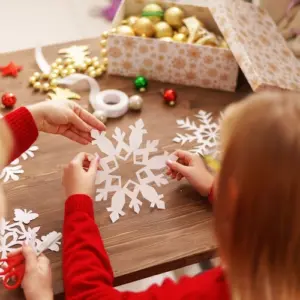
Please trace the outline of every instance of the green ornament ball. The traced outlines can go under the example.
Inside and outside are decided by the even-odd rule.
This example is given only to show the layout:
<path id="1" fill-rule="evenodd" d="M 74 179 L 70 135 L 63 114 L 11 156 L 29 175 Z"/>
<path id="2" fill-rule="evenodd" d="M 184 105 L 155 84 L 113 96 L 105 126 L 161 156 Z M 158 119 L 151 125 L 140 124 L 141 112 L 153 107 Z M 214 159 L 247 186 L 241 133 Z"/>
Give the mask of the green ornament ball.
<path id="1" fill-rule="evenodd" d="M 148 85 L 148 80 L 143 76 L 137 76 L 135 80 L 134 79 L 134 84 L 137 90 L 141 91 L 141 92 L 145 91 Z"/>

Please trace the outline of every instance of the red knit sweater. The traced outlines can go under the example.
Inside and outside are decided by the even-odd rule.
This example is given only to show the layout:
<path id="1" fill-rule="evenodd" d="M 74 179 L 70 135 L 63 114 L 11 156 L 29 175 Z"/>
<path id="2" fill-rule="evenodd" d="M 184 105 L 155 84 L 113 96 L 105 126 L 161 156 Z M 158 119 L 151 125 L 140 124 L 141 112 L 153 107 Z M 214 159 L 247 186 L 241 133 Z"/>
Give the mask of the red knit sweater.
<path id="1" fill-rule="evenodd" d="M 120 292 L 113 288 L 113 283 L 114 277 L 108 256 L 106 252 L 97 226 L 94 220 L 93 200 L 86 195 L 73 195 L 65 202 L 65 215 L 63 233 L 63 268 L 66 299 L 79 300 L 110 300 L 114 299 L 125 300 L 163 300 L 167 299 L 174 300 L 190 300 L 194 299 L 203 300 L 229 300 L 230 296 L 223 272 L 219 267 L 192 278 L 182 278 L 179 283 L 175 283 L 170 280 L 166 280 L 161 286 L 154 285 L 147 290 L 139 293 L 127 292 Z M 15 142 L 15 146 L 12 158 L 13 160 L 22 154 L 35 140 L 38 134 L 36 126 L 32 117 L 27 109 L 21 108 L 7 115 L 5 119 L 12 130 Z"/>

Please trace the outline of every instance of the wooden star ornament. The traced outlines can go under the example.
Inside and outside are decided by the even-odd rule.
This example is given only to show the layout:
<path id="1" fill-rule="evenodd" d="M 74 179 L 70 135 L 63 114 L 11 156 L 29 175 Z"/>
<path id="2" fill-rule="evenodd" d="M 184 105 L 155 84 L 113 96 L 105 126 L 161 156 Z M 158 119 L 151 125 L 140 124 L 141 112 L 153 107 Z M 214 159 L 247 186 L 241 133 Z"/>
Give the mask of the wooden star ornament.
<path id="1" fill-rule="evenodd" d="M 24 68 L 21 66 L 16 65 L 14 62 L 10 62 L 7 66 L 0 66 L 0 71 L 2 72 L 2 76 L 10 76 L 17 77 L 19 72 Z"/>
<path id="2" fill-rule="evenodd" d="M 50 99 L 53 100 L 80 100 L 80 95 L 77 95 L 79 94 L 73 92 L 70 90 L 69 89 L 56 87 L 57 88 L 52 88 L 52 91 L 47 94 Z"/>

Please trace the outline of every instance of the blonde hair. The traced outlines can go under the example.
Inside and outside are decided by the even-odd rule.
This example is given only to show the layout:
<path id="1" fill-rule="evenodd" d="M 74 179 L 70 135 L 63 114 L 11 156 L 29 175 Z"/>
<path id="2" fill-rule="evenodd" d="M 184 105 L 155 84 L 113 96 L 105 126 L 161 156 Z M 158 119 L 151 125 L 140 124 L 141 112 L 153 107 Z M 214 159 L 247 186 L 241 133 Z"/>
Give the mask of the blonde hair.
<path id="1" fill-rule="evenodd" d="M 249 97 L 243 101 L 230 107 L 226 114 L 222 126 L 222 143 L 224 151 L 222 159 L 222 166 L 218 180 L 215 205 L 216 231 L 221 253 L 228 268 L 227 272 L 233 299 L 252 300 L 287 300 L 300 299 L 300 147 L 300 100 L 298 94 L 286 93 L 261 93 Z"/>

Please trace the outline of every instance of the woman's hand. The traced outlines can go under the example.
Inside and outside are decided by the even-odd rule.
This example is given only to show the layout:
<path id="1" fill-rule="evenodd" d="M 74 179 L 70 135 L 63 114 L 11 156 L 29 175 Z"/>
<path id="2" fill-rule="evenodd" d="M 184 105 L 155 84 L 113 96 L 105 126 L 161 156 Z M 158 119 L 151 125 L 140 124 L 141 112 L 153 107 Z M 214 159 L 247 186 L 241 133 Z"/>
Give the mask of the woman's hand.
<path id="1" fill-rule="evenodd" d="M 197 154 L 191 154 L 190 152 L 178 150 L 174 154 L 179 158 L 177 162 L 169 161 L 167 163 L 168 168 L 167 175 L 169 175 L 174 179 L 180 180 L 185 177 L 189 182 L 201 195 L 206 197 L 209 193 L 213 184 L 214 179 L 213 175 L 209 172 L 200 156 Z"/>
<path id="2" fill-rule="evenodd" d="M 72 140 L 84 145 L 89 144 L 92 140 L 89 132 L 94 128 L 100 131 L 106 130 L 105 125 L 75 102 L 67 100 L 49 100 L 29 106 L 28 108 L 32 115 L 36 123 L 38 130 L 48 133 L 62 135 Z"/>
<path id="3" fill-rule="evenodd" d="M 85 153 L 80 153 L 74 158 L 64 170 L 63 179 L 63 186 L 64 186 L 67 198 L 73 195 L 78 194 L 84 194 L 93 197 L 95 192 L 95 183 L 96 175 L 99 164 L 99 157 L 95 157 L 89 154 Z"/>
<path id="4" fill-rule="evenodd" d="M 25 274 L 23 279 L 22 284 L 26 300 L 53 300 L 52 279 L 51 268 L 49 260 L 42 253 L 38 258 L 34 250 L 29 246 L 26 245 L 18 251 L 22 251 L 25 259 Z"/>

